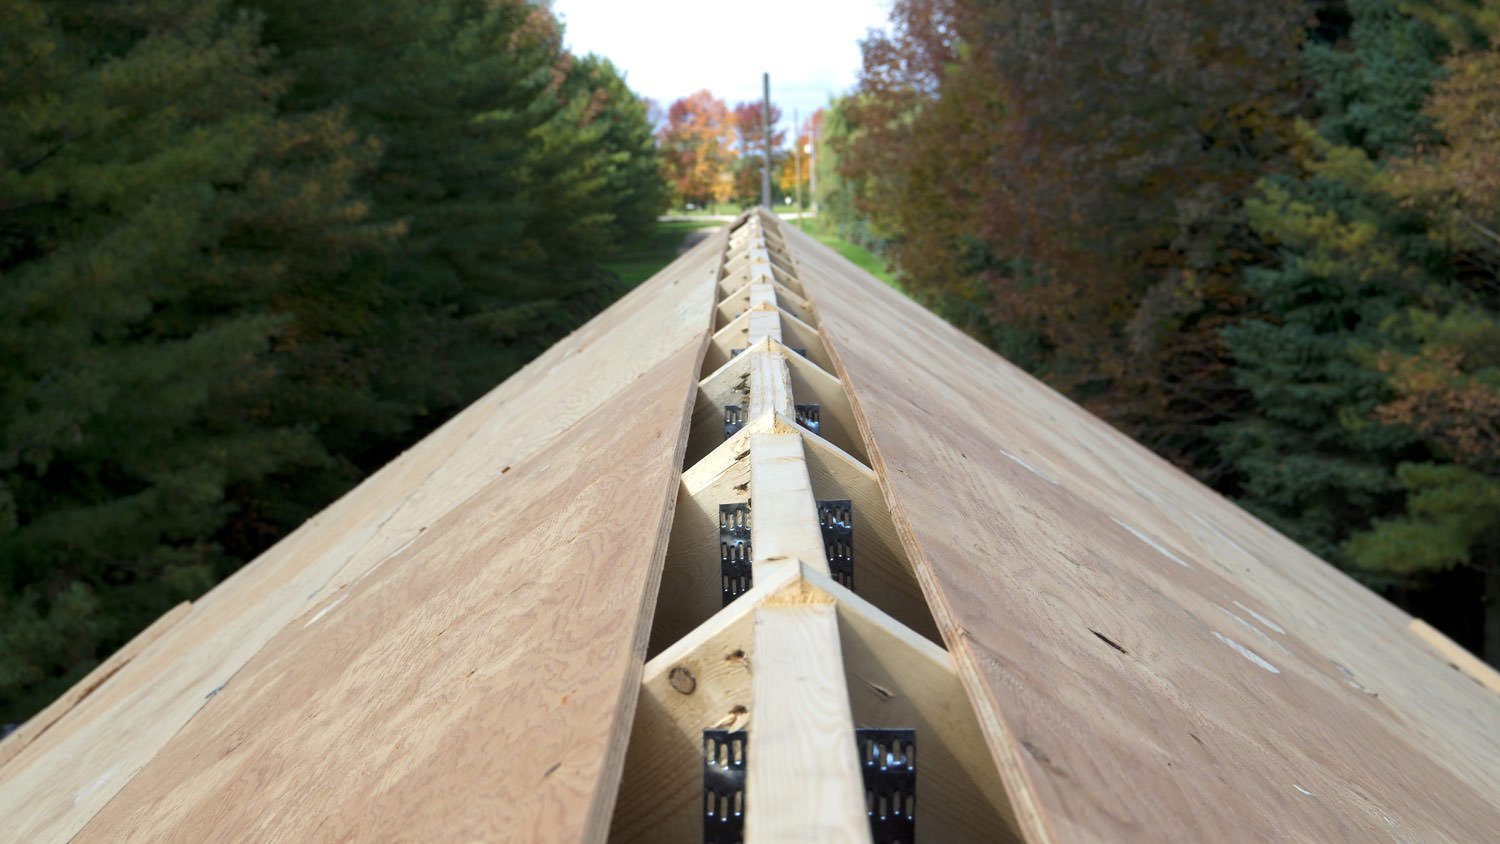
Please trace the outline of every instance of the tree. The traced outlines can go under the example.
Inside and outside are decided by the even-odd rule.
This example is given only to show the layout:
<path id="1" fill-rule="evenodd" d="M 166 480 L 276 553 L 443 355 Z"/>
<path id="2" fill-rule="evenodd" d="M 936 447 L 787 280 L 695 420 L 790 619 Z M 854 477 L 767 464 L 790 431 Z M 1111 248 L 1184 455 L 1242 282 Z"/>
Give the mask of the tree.
<path id="1" fill-rule="evenodd" d="M 1344 548 L 1353 565 L 1372 575 L 1418 583 L 1440 573 L 1462 568 L 1482 573 L 1484 584 L 1483 653 L 1491 663 L 1500 663 L 1500 539 L 1493 527 L 1500 522 L 1500 234 L 1500 77 L 1500 54 L 1486 47 L 1500 34 L 1500 3 L 1490 2 L 1447 17 L 1423 17 L 1424 22 L 1440 26 L 1462 49 L 1447 58 L 1420 115 L 1431 130 L 1383 172 L 1379 188 L 1421 219 L 1429 241 L 1446 259 L 1418 302 L 1384 326 L 1390 341 L 1373 360 L 1386 379 L 1392 396 L 1374 410 L 1377 420 L 1414 431 L 1431 451 L 1431 459 L 1401 463 L 1396 476 L 1406 497 L 1402 513 L 1375 518 L 1369 530 L 1352 536 Z"/>
<path id="2" fill-rule="evenodd" d="M 778 171 L 776 185 L 784 196 L 797 197 L 799 194 L 804 205 L 811 203 L 811 195 L 810 188 L 812 160 L 809 152 L 815 132 L 814 127 L 820 123 L 823 112 L 822 108 L 808 117 L 800 127 L 796 127 L 797 134 L 793 142 L 790 154 L 785 156 Z"/>
<path id="3" fill-rule="evenodd" d="M 661 175 L 655 147 L 654 131 L 649 116 L 650 104 L 628 88 L 618 71 L 608 59 L 591 55 L 574 61 L 569 68 L 564 95 L 580 109 L 580 126 L 589 129 L 590 142 L 608 152 L 601 163 L 605 180 L 601 195 L 590 205 L 610 215 L 607 236 L 613 246 L 645 236 L 668 203 L 670 189 Z"/>
<path id="4" fill-rule="evenodd" d="M 375 153 L 334 109 L 284 119 L 275 113 L 286 83 L 270 69 L 255 20 L 216 0 L 55 4 L 4 0 L 0 86 L 0 453 L 0 722 L 25 715 L 45 702 L 173 603 L 196 595 L 235 566 L 225 531 L 264 490 L 294 472 L 328 473 L 332 462 L 309 423 L 289 413 L 313 388 L 286 380 L 309 352 L 305 340 L 325 317 L 309 285 L 380 249 L 392 232 L 365 222 L 366 205 L 353 186 Z"/>
<path id="5" fill-rule="evenodd" d="M 817 188 L 814 198 L 819 210 L 819 224 L 828 227 L 842 237 L 878 250 L 880 246 L 869 233 L 867 218 L 859 213 L 856 205 L 863 193 L 856 168 L 845 165 L 843 155 L 854 143 L 849 96 L 835 98 L 822 113 L 814 165 L 817 175 Z"/>
<path id="6" fill-rule="evenodd" d="M 741 203 L 749 205 L 759 204 L 761 197 L 761 174 L 765 159 L 766 135 L 762 101 L 741 102 L 733 108 L 732 119 L 735 132 L 735 147 L 738 153 L 734 174 L 734 195 Z M 784 162 L 790 161 L 784 148 L 786 132 L 778 128 L 783 116 L 780 108 L 773 101 L 770 105 L 771 125 L 771 162 L 774 188 L 776 180 L 774 176 Z"/>
<path id="7" fill-rule="evenodd" d="M 830 111 L 819 196 L 829 221 L 892 258 L 914 294 L 969 331 L 1331 560 L 1402 601 L 1445 595 L 1434 622 L 1451 631 L 1466 628 L 1477 604 L 1454 599 L 1475 572 L 1491 573 L 1490 659 L 1500 660 L 1500 568 L 1495 562 L 1493 443 L 1499 426 L 1495 344 L 1500 240 L 1499 77 L 1500 6 L 1492 0 L 1367 0 L 1118 4 L 1094 0 L 901 0 L 886 31 L 867 40 L 859 90 Z"/>
<path id="8" fill-rule="evenodd" d="M 1346 563 L 1341 545 L 1370 518 L 1390 518 L 1401 510 L 1401 486 L 1394 470 L 1399 461 L 1424 458 L 1422 445 L 1409 429 L 1380 420 L 1375 409 L 1391 398 L 1386 378 L 1372 363 L 1383 351 L 1409 347 L 1384 329 L 1393 319 L 1443 288 L 1444 260 L 1423 233 L 1423 221 L 1380 187 L 1386 159 L 1418 142 L 1431 128 L 1421 106 L 1443 45 L 1426 23 L 1398 14 L 1392 0 L 1354 0 L 1347 45 L 1309 44 L 1306 53 L 1324 107 L 1317 127 L 1301 125 L 1296 157 L 1302 173 L 1266 179 L 1247 205 L 1255 230 L 1280 250 L 1281 262 L 1248 271 L 1258 315 L 1223 332 L 1235 359 L 1236 378 L 1254 397 L 1254 413 L 1217 429 L 1245 504 L 1323 557 Z"/>
<path id="9" fill-rule="evenodd" d="M 1341 561 L 1340 544 L 1372 515 L 1390 513 L 1399 506 L 1399 488 L 1392 470 L 1398 460 L 1420 454 L 1410 433 L 1374 420 L 1374 408 L 1389 397 L 1382 375 L 1366 364 L 1367 356 L 1386 343 L 1381 326 L 1414 302 L 1414 289 L 1421 283 L 1420 240 L 1387 238 L 1405 224 L 1395 204 L 1356 186 L 1374 180 L 1378 166 L 1363 151 L 1331 145 L 1309 126 L 1303 129 L 1309 146 L 1306 177 L 1266 181 L 1262 196 L 1247 203 L 1251 220 L 1261 234 L 1282 250 L 1282 264 L 1250 270 L 1248 278 L 1260 314 L 1224 330 L 1240 384 L 1254 397 L 1255 414 L 1219 427 L 1216 433 L 1235 472 L 1242 503 L 1322 557 Z"/>
<path id="10" fill-rule="evenodd" d="M 646 111 L 606 61 L 568 56 L 551 13 L 523 0 L 381 0 L 342 8 L 264 0 L 254 16 L 220 0 L 69 1 L 0 0 L 0 274 L 0 687 L 0 721 L 26 715 L 176 601 L 197 595 L 619 294 L 622 285 L 596 262 L 652 221 L 664 195 Z"/>
<path id="11" fill-rule="evenodd" d="M 961 0 L 905 0 L 894 7 L 891 30 L 867 40 L 859 95 L 851 101 L 850 121 L 859 128 L 843 157 L 865 193 L 860 209 L 917 294 L 972 332 L 1180 463 L 1210 474 L 1219 471 L 1214 448 L 1200 432 L 1241 412 L 1246 398 L 1234 381 L 1218 329 L 1237 319 L 1246 302 L 1237 267 L 1259 247 L 1244 217 L 1243 204 L 1257 177 L 1280 160 L 1290 139 L 1290 118 L 1302 101 L 1297 78 L 1301 2 L 1247 5 L 1226 0 L 1122 5 L 1098 0 L 985 4 Z"/>
<path id="12" fill-rule="evenodd" d="M 351 122 L 384 145 L 379 167 L 366 178 L 373 219 L 404 225 L 409 233 L 385 259 L 357 269 L 376 278 L 385 294 L 371 305 L 360 342 L 363 359 L 371 361 L 367 391 L 387 414 L 378 431 L 342 422 L 329 428 L 345 436 L 335 448 L 367 471 L 527 361 L 619 293 L 615 280 L 596 265 L 637 222 L 632 217 L 657 204 L 660 188 L 643 141 L 645 113 L 624 99 L 614 70 L 592 60 L 577 62 L 563 50 L 560 29 L 548 9 L 520 0 L 418 2 L 414 0 L 377 0 L 347 8 L 280 0 L 264 0 L 266 38 L 295 77 L 285 107 L 308 112 L 347 102 Z"/>
<path id="13" fill-rule="evenodd" d="M 736 125 L 723 102 L 704 89 L 677 100 L 668 108 L 666 125 L 659 130 L 658 139 L 667 178 L 678 200 L 705 206 L 712 202 L 725 202 L 733 195 L 733 166 L 738 153 L 732 144 Z"/>

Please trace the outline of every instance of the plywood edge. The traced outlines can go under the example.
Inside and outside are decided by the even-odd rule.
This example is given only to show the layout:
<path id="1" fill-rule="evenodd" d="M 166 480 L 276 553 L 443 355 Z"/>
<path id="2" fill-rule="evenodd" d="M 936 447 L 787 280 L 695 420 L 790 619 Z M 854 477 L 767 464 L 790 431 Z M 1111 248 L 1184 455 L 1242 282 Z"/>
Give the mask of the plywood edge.
<path id="1" fill-rule="evenodd" d="M 926 782 L 939 786 L 934 797 L 930 785 L 923 800 L 923 823 L 930 832 L 934 823 L 941 825 L 941 832 L 926 840 L 1019 840 L 1013 810 L 952 657 L 942 648 L 826 576 L 804 566 L 803 577 L 814 586 L 837 597 L 840 636 L 856 726 L 916 726 Z M 891 719 L 893 712 L 903 712 L 905 717 Z"/>
<path id="2" fill-rule="evenodd" d="M 66 717 L 91 694 L 126 669 L 133 660 L 191 612 L 192 603 L 185 601 L 163 614 L 59 697 L 0 742 L 0 782 L 7 781 L 14 772 L 8 772 L 4 769 L 10 761 L 51 727 Z"/>
<path id="3" fill-rule="evenodd" d="M 893 524 L 968 696 L 1014 811 L 1016 824 L 1024 840 L 1037 844 L 1051 844 L 1058 841 L 1043 812 L 1016 738 L 1004 720 L 981 675 L 969 640 L 957 622 L 934 576 L 931 561 L 918 541 L 900 499 L 892 494 L 888 478 L 889 471 L 847 368 L 838 350 L 836 340 L 824 333 L 824 348 L 836 368 L 829 378 L 835 378 L 846 397 L 860 438 L 869 458 L 869 466 L 877 478 Z M 859 270 L 869 284 L 881 285 L 879 281 Z M 817 292 L 811 289 L 809 297 L 815 301 Z"/>
<path id="4" fill-rule="evenodd" d="M 678 471 L 670 474 L 658 493 L 662 515 L 656 530 L 650 566 L 636 615 L 637 620 L 632 642 L 633 658 L 609 718 L 613 725 L 604 762 L 591 799 L 583 841 L 603 842 L 607 839 L 623 773 L 630 732 L 639 698 L 653 617 L 668 548 L 696 397 L 696 377 L 710 341 L 709 327 L 706 323 L 690 366 L 685 370 L 678 433 L 672 460 Z"/>
<path id="5" fill-rule="evenodd" d="M 1033 844 L 1048 844 L 1058 841 L 1046 818 L 1027 769 L 1019 742 L 1002 715 L 979 669 L 972 642 L 954 617 L 945 597 L 936 580 L 931 562 L 920 544 L 898 497 L 893 496 L 889 486 L 887 469 L 877 441 L 870 435 L 868 423 L 855 393 L 850 390 L 850 404 L 871 458 L 871 467 L 878 477 L 883 495 L 889 507 L 892 523 L 912 565 L 913 571 L 957 670 L 1015 813 L 1015 822 L 1024 840 Z M 830 353 L 844 375 L 837 353 L 830 348 Z"/>
<path id="6" fill-rule="evenodd" d="M 1500 673 L 1420 618 L 1412 618 L 1407 628 L 1430 650 L 1454 668 L 1491 691 L 1500 694 Z"/>
<path id="7" fill-rule="evenodd" d="M 223 727 L 240 719 L 225 717 L 226 711 L 209 706 L 194 713 L 170 741 L 129 778 L 130 782 L 110 797 L 105 806 L 83 821 L 78 834 L 82 840 L 155 840 L 173 836 L 162 831 L 176 829 L 180 840 L 203 840 L 203 829 L 218 830 L 214 836 L 229 839 L 265 837 L 264 831 L 297 814 L 293 811 L 278 819 L 273 812 L 256 819 L 254 800 L 244 799 L 227 812 L 235 818 L 223 826 L 212 795 L 204 797 L 201 785 L 194 800 L 184 795 L 191 792 L 192 772 L 202 770 L 212 782 L 216 758 L 202 754 L 201 747 L 223 741 Z M 648 518 L 632 520 L 641 537 L 650 536 L 651 522 L 657 522 L 657 535 L 639 547 L 637 566 L 650 559 L 652 565 L 640 577 L 640 592 L 618 597 L 621 606 L 635 610 L 629 622 L 634 627 L 610 637 L 609 661 L 619 663 L 621 672 L 610 672 L 611 685 L 596 697 L 595 723 L 608 725 L 606 741 L 599 741 L 600 752 L 587 754 L 586 766 L 593 774 L 567 790 L 568 827 L 574 830 L 567 840 L 592 841 L 602 840 L 623 763 L 624 736 L 634 709 L 649 620 L 649 601 L 655 596 L 645 581 L 658 574 L 672 511 L 671 499 L 677 484 L 677 471 L 660 471 L 660 481 L 641 489 L 646 493 L 636 498 L 651 501 Z M 653 463 L 666 470 L 674 456 L 680 466 L 688 403 L 703 341 L 701 334 L 695 343 L 685 344 L 654 367 L 656 377 L 643 382 L 657 387 L 653 428 L 659 448 L 651 449 Z M 308 627 L 295 621 L 278 630 L 270 645 L 281 644 L 279 653 L 267 653 L 274 648 L 264 648 L 236 670 L 235 683 L 244 675 L 267 669 L 278 659 L 286 665 L 297 661 L 286 659 L 295 637 L 308 635 L 299 630 L 287 631 L 288 626 Z M 550 458 L 544 454 L 527 458 L 532 471 L 545 472 Z M 383 600 L 368 582 L 362 595 L 367 609 Z M 281 780 L 285 783 L 317 776 L 317 765 L 292 767 L 307 774 Z M 234 706 L 236 684 L 230 683 L 230 694 L 217 697 L 214 705 Z M 314 713 L 293 701 L 281 707 L 292 712 L 302 711 L 304 722 Z M 263 782 L 246 783 L 248 794 L 266 798 Z M 232 714 L 253 719 L 267 707 L 237 710 Z M 245 691 L 269 688 L 252 675 L 243 687 Z M 327 661 L 331 652 L 329 639 L 321 639 L 319 657 Z M 676 393 L 682 405 L 675 412 L 662 407 Z M 627 431 L 636 413 L 614 415 Z M 602 407 L 589 414 L 596 419 L 612 419 Z M 584 442 L 588 432 L 573 431 L 574 443 Z M 274 772 L 273 779 L 282 775 L 273 762 L 260 770 Z M 597 490 L 587 493 L 597 498 L 609 487 L 595 484 Z M 493 491 L 505 482 L 497 479 L 487 484 Z M 381 576 L 389 576 L 397 567 L 382 568 Z M 322 623 L 325 627 L 341 616 L 337 613 Z M 644 400 L 635 398 L 631 407 L 644 407 Z M 291 796 L 284 805 L 294 805 L 299 801 Z M 629 397 L 616 393 L 616 400 L 630 401 Z M 415 647 L 410 653 L 421 653 L 430 649 Z M 672 424 L 677 425 L 675 444 L 672 439 Z M 449 514 L 447 518 L 470 518 L 459 514 Z M 442 532 L 437 529 L 425 535 L 429 538 Z M 344 610 L 358 606 L 352 599 Z M 251 728 L 248 739 L 253 741 L 256 731 Z M 184 832 L 196 825 L 197 834 Z M 552 789 L 558 789 L 558 779 L 552 780 Z M 522 474 L 529 466 L 517 466 Z M 181 792 L 172 783 L 182 783 Z M 352 812 L 358 807 L 345 804 Z M 482 781 L 473 787 L 484 788 Z M 504 532 L 497 541 L 504 542 Z M 348 718 L 348 708 L 341 717 Z M 44 840 L 67 840 L 63 837 Z M 279 750 L 271 755 L 281 757 Z"/>

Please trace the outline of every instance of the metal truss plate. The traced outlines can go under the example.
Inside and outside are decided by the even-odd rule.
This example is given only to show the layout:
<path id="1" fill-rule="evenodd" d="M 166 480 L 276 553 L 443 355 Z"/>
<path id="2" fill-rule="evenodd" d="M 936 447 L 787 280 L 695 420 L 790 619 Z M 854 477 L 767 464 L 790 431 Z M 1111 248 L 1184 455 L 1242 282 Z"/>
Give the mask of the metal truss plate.
<path id="1" fill-rule="evenodd" d="M 721 551 L 721 584 L 723 605 L 727 606 L 751 587 L 752 578 L 751 557 L 751 507 L 746 503 L 719 505 L 719 535 Z"/>
<path id="2" fill-rule="evenodd" d="M 703 731 L 704 775 L 704 817 L 703 838 L 706 844 L 742 844 L 744 822 L 747 736 L 746 731 L 732 731 L 709 729 Z"/>
<path id="3" fill-rule="evenodd" d="M 915 840 L 916 778 L 914 729 L 887 729 L 859 728 L 856 734 L 873 844 L 910 844 Z"/>
<path id="4" fill-rule="evenodd" d="M 850 590 L 854 590 L 854 572 L 852 538 L 852 502 L 848 500 L 817 500 L 817 513 L 831 575 L 837 582 Z"/>
<path id="5" fill-rule="evenodd" d="M 724 439 L 728 439 L 744 427 L 744 405 L 736 405 L 724 405 Z"/>
<path id="6" fill-rule="evenodd" d="M 796 422 L 815 434 L 820 434 L 820 405 L 816 403 L 810 404 L 795 404 Z"/>

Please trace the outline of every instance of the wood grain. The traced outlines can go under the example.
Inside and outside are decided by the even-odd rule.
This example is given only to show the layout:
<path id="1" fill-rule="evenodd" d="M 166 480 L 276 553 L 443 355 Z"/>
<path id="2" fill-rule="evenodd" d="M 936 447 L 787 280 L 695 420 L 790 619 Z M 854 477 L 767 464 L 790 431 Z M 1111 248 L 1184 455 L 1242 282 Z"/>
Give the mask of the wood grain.
<path id="1" fill-rule="evenodd" d="M 685 465 L 691 466 L 703 459 L 724 442 L 725 405 L 739 405 L 747 412 L 750 401 L 750 357 L 743 353 L 727 361 L 720 367 L 699 382 Z"/>
<path id="2" fill-rule="evenodd" d="M 1408 631 L 1404 614 L 1141 447 L 802 234 L 784 231 L 820 321 L 819 328 L 846 386 L 901 537 L 974 706 L 1027 841 L 1490 841 L 1500 829 L 1500 708 L 1493 694 L 1431 655 Z"/>
<path id="3" fill-rule="evenodd" d="M 753 721 L 752 670 L 754 663 L 754 614 L 760 602 L 802 576 L 798 568 L 787 568 L 758 583 L 733 603 L 721 609 L 648 662 L 645 669 L 618 800 L 610 830 L 610 842 L 646 842 L 650 844 L 692 844 L 703 841 L 703 729 L 745 730 Z M 674 685 L 673 674 L 680 670 L 688 672 Z"/>
<path id="4" fill-rule="evenodd" d="M 758 307 L 747 312 L 749 327 L 747 338 L 751 345 L 763 338 L 768 337 L 780 343 L 782 339 L 780 312 L 775 308 L 775 302 L 774 293 L 771 293 L 768 304 L 763 307 Z"/>
<path id="5" fill-rule="evenodd" d="M 559 435 L 662 363 L 702 340 L 712 313 L 714 283 L 725 235 L 712 236 L 557 345 L 196 602 L 186 617 L 0 769 L 0 816 L 18 841 L 66 842 L 187 723 L 274 636 L 293 620 L 415 543 L 440 518 L 527 459 L 544 451 Z"/>
<path id="6" fill-rule="evenodd" d="M 854 590 L 858 595 L 914 632 L 935 643 L 941 642 L 941 637 L 890 517 L 875 473 L 821 438 L 803 431 L 804 458 L 816 500 L 847 499 L 851 501 L 854 529 Z"/>
<path id="7" fill-rule="evenodd" d="M 746 409 L 746 421 L 759 419 L 765 416 L 775 415 L 795 420 L 795 404 L 787 358 L 791 353 L 774 340 L 766 339 L 758 342 L 747 349 L 743 356 L 749 360 L 749 403 Z"/>
<path id="8" fill-rule="evenodd" d="M 919 636 L 857 595 L 852 595 L 822 574 L 804 569 L 804 578 L 837 599 L 839 636 L 855 727 L 908 727 L 916 729 L 918 782 L 917 844 L 975 841 L 1008 842 L 1020 840 L 1006 795 L 984 743 L 983 734 L 950 656 L 940 647 Z"/>
<path id="9" fill-rule="evenodd" d="M 717 307 L 715 330 L 721 329 L 752 307 L 751 290 L 752 286 L 747 277 L 743 277 L 741 285 L 722 299 Z M 812 307 L 801 297 L 779 282 L 770 285 L 775 294 L 777 307 L 791 314 L 805 323 L 813 324 Z"/>
<path id="10" fill-rule="evenodd" d="M 778 431 L 753 434 L 750 439 L 752 522 L 751 526 L 754 580 L 759 581 L 768 576 L 772 570 L 796 565 L 799 560 L 823 572 L 828 572 L 828 563 L 810 480 L 804 459 L 801 435 L 788 424 L 783 424 Z"/>
<path id="11" fill-rule="evenodd" d="M 805 357 L 824 371 L 833 372 L 834 366 L 823 347 L 821 338 L 813 327 L 788 314 L 782 313 L 782 337 L 780 341 L 791 347 L 806 350 Z"/>
<path id="12" fill-rule="evenodd" d="M 190 612 L 191 602 L 183 602 L 164 614 L 91 671 L 81 680 L 52 703 L 27 721 L 0 742 L 0 769 L 58 721 L 67 715 L 85 699 L 109 682 L 130 662 L 138 656 Z"/>
<path id="13" fill-rule="evenodd" d="M 747 762 L 745 844 L 835 844 L 870 841 L 862 781 L 840 650 L 835 606 L 829 602 L 810 604 L 763 604 L 755 610 L 753 692 L 755 726 L 750 730 Z"/>
<path id="14" fill-rule="evenodd" d="M 750 321 L 765 312 L 757 311 L 746 311 L 714 334 L 713 340 L 705 359 L 703 374 L 705 378 L 729 362 L 733 356 L 732 350 L 746 350 L 752 343 Z M 834 365 L 823 348 L 821 339 L 815 329 L 777 308 L 776 314 L 779 318 L 779 336 L 771 335 L 788 347 L 806 351 L 806 359 L 825 371 L 832 371 Z"/>
<path id="15" fill-rule="evenodd" d="M 619 796 L 609 831 L 609 841 L 648 844 L 700 844 L 703 840 L 703 729 L 746 730 L 751 720 L 751 667 L 753 663 L 753 601 L 743 597 L 710 619 L 691 642 L 672 649 L 647 664 L 633 724 Z M 674 670 L 680 682 L 671 684 Z"/>
<path id="16" fill-rule="evenodd" d="M 748 502 L 750 485 L 749 438 L 762 427 L 752 423 L 684 472 L 672 524 L 672 531 L 653 618 L 648 657 L 653 657 L 709 619 L 723 607 L 719 538 L 719 505 Z"/>
<path id="17" fill-rule="evenodd" d="M 844 386 L 838 377 L 823 370 L 795 353 L 788 353 L 786 357 L 796 403 L 814 403 L 820 405 L 820 436 L 861 462 L 868 464 L 868 455 Z"/>
<path id="18" fill-rule="evenodd" d="M 1500 694 L 1500 673 L 1421 619 L 1413 618 L 1409 626 L 1410 630 L 1430 648 L 1454 668 L 1491 691 Z"/>
<path id="19" fill-rule="evenodd" d="M 563 434 L 549 448 L 518 464 L 432 525 L 416 542 L 282 631 L 83 830 L 77 841 L 330 840 L 458 840 L 592 841 L 605 836 L 638 688 L 649 618 L 669 523 L 700 341 L 678 351 Z"/>

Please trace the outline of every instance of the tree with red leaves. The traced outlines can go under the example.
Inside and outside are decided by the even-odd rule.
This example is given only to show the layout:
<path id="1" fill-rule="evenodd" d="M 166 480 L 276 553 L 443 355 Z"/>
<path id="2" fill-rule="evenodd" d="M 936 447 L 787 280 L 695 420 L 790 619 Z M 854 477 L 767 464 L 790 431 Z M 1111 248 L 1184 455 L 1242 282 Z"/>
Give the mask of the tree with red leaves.
<path id="1" fill-rule="evenodd" d="M 759 203 L 761 187 L 761 172 L 765 148 L 765 133 L 761 100 L 738 103 L 732 112 L 739 160 L 734 175 L 734 195 L 741 203 L 754 204 Z M 772 132 L 771 142 L 773 174 L 787 155 L 783 148 L 786 138 L 785 130 L 778 129 L 782 119 L 782 110 L 773 102 L 770 108 Z"/>
<path id="2" fill-rule="evenodd" d="M 727 201 L 733 193 L 734 184 L 733 165 L 740 152 L 733 146 L 736 122 L 723 101 L 704 88 L 674 102 L 668 109 L 665 124 L 657 134 L 666 176 L 678 201 L 706 206 L 710 203 Z"/>

